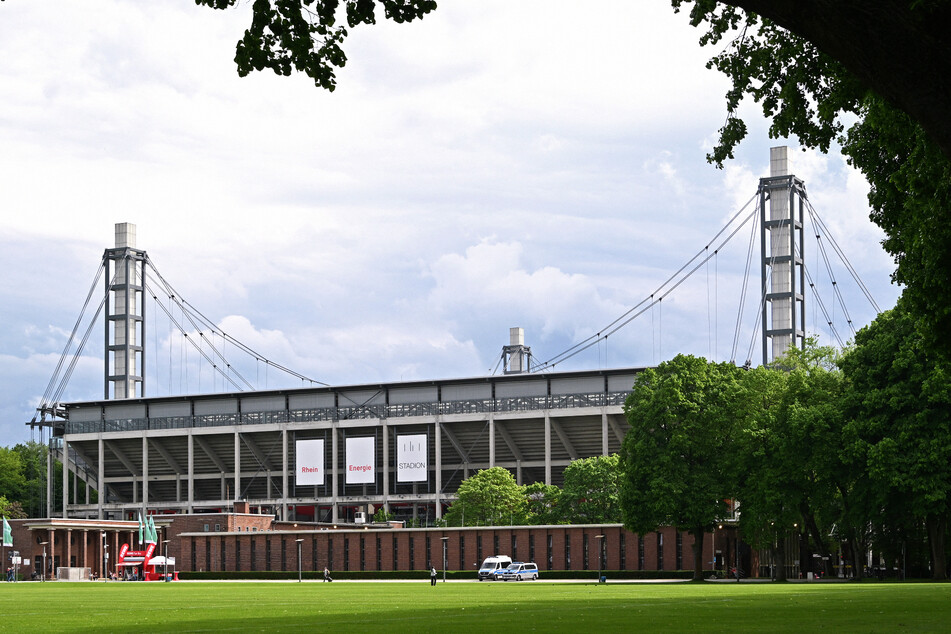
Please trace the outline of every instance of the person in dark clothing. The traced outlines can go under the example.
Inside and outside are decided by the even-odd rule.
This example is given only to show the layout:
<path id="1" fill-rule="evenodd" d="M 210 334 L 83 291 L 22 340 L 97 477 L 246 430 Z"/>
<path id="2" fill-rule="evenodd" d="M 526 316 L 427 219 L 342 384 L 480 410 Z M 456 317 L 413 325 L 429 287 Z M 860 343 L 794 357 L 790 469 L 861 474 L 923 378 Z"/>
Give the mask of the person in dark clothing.
<path id="1" fill-rule="evenodd" d="M 430 576 L 431 578 L 431 586 L 435 586 L 437 582 L 437 572 L 435 568 L 436 567 L 432 567 Z"/>
<path id="2" fill-rule="evenodd" d="M 325 566 L 324 570 L 323 577 L 324 582 L 332 582 L 333 580 L 330 575 L 330 571 Z"/>

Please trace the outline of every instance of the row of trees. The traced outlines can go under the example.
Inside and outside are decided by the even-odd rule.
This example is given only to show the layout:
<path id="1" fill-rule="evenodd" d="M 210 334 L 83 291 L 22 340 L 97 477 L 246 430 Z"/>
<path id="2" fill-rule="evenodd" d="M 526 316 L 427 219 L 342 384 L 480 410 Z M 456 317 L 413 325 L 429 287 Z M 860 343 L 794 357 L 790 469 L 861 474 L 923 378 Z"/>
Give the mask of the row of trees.
<path id="1" fill-rule="evenodd" d="M 510 471 L 502 467 L 494 467 L 479 471 L 462 482 L 457 491 L 457 499 L 449 509 L 443 519 L 446 526 L 535 525 L 582 523 L 621 523 L 621 511 L 619 502 L 620 472 L 617 454 L 574 460 L 564 471 L 564 487 L 538 483 L 518 485 Z"/>
<path id="2" fill-rule="evenodd" d="M 840 355 L 811 341 L 805 350 L 793 350 L 773 368 L 744 369 L 681 355 L 641 374 L 625 407 L 631 427 L 621 449 L 621 502 L 625 524 L 634 532 L 647 532 L 661 525 L 673 525 L 696 536 L 694 576 L 702 575 L 701 549 L 703 537 L 726 513 L 727 500 L 741 501 L 740 528 L 745 539 L 759 547 L 774 549 L 774 560 L 785 561 L 785 536 L 798 534 L 806 552 L 816 553 L 831 566 L 834 552 L 842 544 L 859 576 L 870 548 L 892 560 L 930 569 L 934 578 L 946 578 L 948 517 L 951 513 L 951 391 L 947 363 L 926 344 L 915 319 L 902 302 L 857 334 L 855 344 Z"/>
<path id="3" fill-rule="evenodd" d="M 40 517 L 45 515 L 47 448 L 43 443 L 31 441 L 9 448 L 0 446 L 0 514 L 11 519 L 31 517 Z"/>

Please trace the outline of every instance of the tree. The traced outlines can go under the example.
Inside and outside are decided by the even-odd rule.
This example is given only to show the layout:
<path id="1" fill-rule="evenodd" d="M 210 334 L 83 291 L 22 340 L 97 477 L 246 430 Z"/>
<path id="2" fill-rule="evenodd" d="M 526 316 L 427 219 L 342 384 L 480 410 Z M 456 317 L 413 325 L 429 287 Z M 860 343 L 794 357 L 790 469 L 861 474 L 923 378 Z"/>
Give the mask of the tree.
<path id="1" fill-rule="evenodd" d="M 24 475 L 23 463 L 18 452 L 13 449 L 4 447 L 0 447 L 0 495 L 11 501 L 19 501 L 24 494 L 26 486 L 26 479 Z"/>
<path id="2" fill-rule="evenodd" d="M 0 516 L 9 519 L 24 519 L 28 517 L 19 502 L 9 500 L 4 496 L 0 494 Z"/>
<path id="3" fill-rule="evenodd" d="M 785 579 L 785 542 L 788 535 L 803 536 L 799 541 L 801 570 L 811 571 L 812 552 L 817 551 L 831 565 L 831 550 L 827 537 L 839 517 L 837 479 L 839 458 L 837 454 L 844 422 L 841 414 L 842 376 L 835 366 L 837 355 L 832 348 L 817 346 L 815 339 L 808 339 L 805 349 L 791 348 L 774 368 L 762 367 L 747 372 L 742 379 L 744 394 L 740 404 L 741 430 L 738 436 L 739 476 L 739 498 L 742 504 L 740 527 L 745 539 L 756 545 L 773 549 L 777 579 Z M 823 572 L 830 574 L 834 571 L 828 567 Z"/>
<path id="4" fill-rule="evenodd" d="M 510 472 L 502 467 L 493 467 L 478 472 L 461 483 L 457 491 L 457 499 L 450 507 L 445 515 L 446 525 L 451 526 L 485 526 L 520 523 L 524 517 L 525 499 L 523 489 L 518 485 Z"/>
<path id="5" fill-rule="evenodd" d="M 533 525 L 548 525 L 563 524 L 568 522 L 562 507 L 562 491 L 559 487 L 540 482 L 536 482 L 525 486 L 523 490 L 526 501 L 525 512 L 525 523 Z"/>
<path id="6" fill-rule="evenodd" d="M 575 460 L 570 463 L 564 472 L 564 483 L 562 489 L 563 511 L 569 523 L 620 523 L 622 518 L 619 500 L 620 476 L 619 459 L 617 453 L 607 456 L 599 456 Z"/>
<path id="7" fill-rule="evenodd" d="M 916 317 L 907 311 L 901 299 L 895 309 L 881 314 L 874 322 L 857 333 L 855 346 L 842 360 L 842 367 L 849 384 L 847 403 L 853 434 L 853 450 L 855 457 L 867 471 L 871 491 L 876 492 L 876 505 L 893 524 L 910 517 L 924 522 L 927 529 L 934 579 L 947 578 L 947 553 L 945 538 L 951 513 L 951 364 L 933 354 L 917 330 Z"/>
<path id="8" fill-rule="evenodd" d="M 698 357 L 680 355 L 640 374 L 624 407 L 631 428 L 623 441 L 620 457 L 621 477 L 621 503 L 626 527 L 640 535 L 669 524 L 694 536 L 694 580 L 702 579 L 702 552 L 704 536 L 726 513 L 726 500 L 734 495 L 736 478 L 732 471 L 735 457 L 736 411 L 742 370 L 729 363 L 714 364 Z"/>
<path id="9" fill-rule="evenodd" d="M 46 492 L 46 464 L 48 449 L 44 443 L 33 441 L 21 443 L 13 447 L 13 451 L 19 455 L 22 467 L 22 471 L 25 482 L 22 493 L 18 500 L 22 505 L 28 517 L 43 517 L 46 512 L 45 502 Z M 97 492 L 92 491 L 94 498 Z M 85 483 L 81 483 L 84 488 Z"/>

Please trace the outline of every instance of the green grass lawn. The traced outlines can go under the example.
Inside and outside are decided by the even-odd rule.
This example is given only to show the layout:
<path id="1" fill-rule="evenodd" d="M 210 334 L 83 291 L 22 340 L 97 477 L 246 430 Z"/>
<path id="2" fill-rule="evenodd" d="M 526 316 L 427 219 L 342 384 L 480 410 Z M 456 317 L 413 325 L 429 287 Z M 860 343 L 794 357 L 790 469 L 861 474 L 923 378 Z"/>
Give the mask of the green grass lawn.
<path id="1" fill-rule="evenodd" d="M 461 632 L 503 631 L 573 632 L 672 631 L 695 632 L 778 631 L 934 632 L 951 629 L 951 584 L 911 583 L 732 584 L 728 583 L 685 584 L 611 583 L 605 585 L 572 583 L 440 583 L 434 588 L 424 581 L 412 583 L 157 583 L 5 583 L 0 586 L 0 631 L 78 632 L 317 631 Z"/>

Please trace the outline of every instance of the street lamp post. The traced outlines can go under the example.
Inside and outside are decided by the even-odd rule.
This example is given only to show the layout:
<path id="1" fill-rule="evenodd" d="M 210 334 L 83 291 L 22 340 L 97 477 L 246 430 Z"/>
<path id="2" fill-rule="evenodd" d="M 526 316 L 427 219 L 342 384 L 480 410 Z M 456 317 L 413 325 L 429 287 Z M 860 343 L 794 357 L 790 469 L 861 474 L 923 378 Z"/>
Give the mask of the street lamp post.
<path id="1" fill-rule="evenodd" d="M 298 578 L 299 584 L 302 580 L 302 545 L 303 539 L 296 539 L 297 547 Z"/>
<path id="2" fill-rule="evenodd" d="M 164 546 L 164 572 L 163 576 L 165 582 L 169 582 L 168 569 L 168 544 L 170 540 L 167 539 L 162 542 Z"/>
<path id="3" fill-rule="evenodd" d="M 444 584 L 446 581 L 447 556 L 447 545 L 449 537 L 445 536 L 441 538 L 443 547 L 443 578 Z"/>
<path id="4" fill-rule="evenodd" d="M 50 543 L 45 541 L 40 543 L 43 547 L 43 566 L 41 580 L 45 583 L 46 569 L 46 565 L 47 561 L 46 556 L 46 546 Z"/>
<path id="5" fill-rule="evenodd" d="M 598 557 L 599 561 L 598 572 L 598 583 L 602 582 L 602 572 L 603 566 L 604 542 L 605 534 L 595 535 L 595 539 L 598 540 L 599 545 L 598 552 L 599 550 Z"/>

